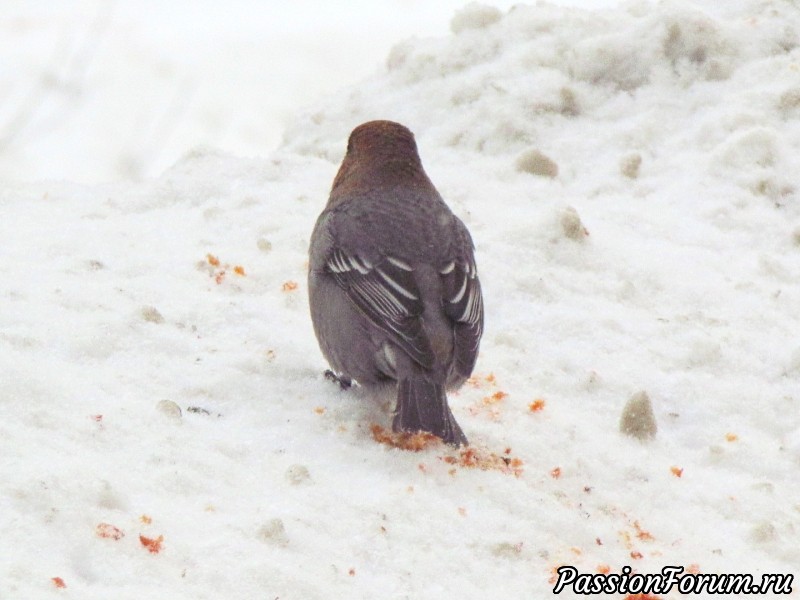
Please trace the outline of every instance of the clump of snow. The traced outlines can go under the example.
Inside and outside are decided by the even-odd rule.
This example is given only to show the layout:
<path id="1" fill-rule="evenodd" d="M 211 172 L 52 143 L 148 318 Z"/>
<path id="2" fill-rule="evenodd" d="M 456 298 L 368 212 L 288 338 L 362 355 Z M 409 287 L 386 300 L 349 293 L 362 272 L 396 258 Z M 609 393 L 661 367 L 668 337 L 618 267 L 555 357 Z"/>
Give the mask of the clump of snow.
<path id="1" fill-rule="evenodd" d="M 461 33 L 467 30 L 481 30 L 500 20 L 502 16 L 502 12 L 496 7 L 473 2 L 457 12 L 453 17 L 450 24 L 451 31 L 455 34 Z"/>
<path id="2" fill-rule="evenodd" d="M 650 398 L 648 394 L 644 391 L 639 391 L 630 398 L 623 409 L 620 421 L 620 433 L 643 440 L 654 438 L 657 432 L 657 425 Z"/>
<path id="3" fill-rule="evenodd" d="M 532 149 L 525 152 L 519 156 L 516 162 L 516 167 L 518 171 L 525 172 L 538 176 L 554 178 L 558 176 L 558 166 L 556 162 L 545 154 L 536 149 Z"/>
<path id="4" fill-rule="evenodd" d="M 642 162 L 641 154 L 637 153 L 632 153 L 623 157 L 620 161 L 620 172 L 626 177 L 633 179 L 638 178 Z"/>
<path id="5" fill-rule="evenodd" d="M 159 412 L 168 417 L 175 419 L 179 419 L 182 415 L 182 411 L 179 405 L 173 401 L 168 399 L 163 399 L 158 402 L 156 406 Z"/>
<path id="6" fill-rule="evenodd" d="M 633 3 L 596 13 L 541 4 L 515 7 L 489 26 L 442 39 L 402 41 L 390 55 L 386 71 L 295 117 L 281 150 L 265 158 L 243 158 L 198 148 L 152 182 L 94 187 L 55 182 L 2 186 L 0 326 L 0 537 L 13 552 L 0 565 L 0 597 L 47 597 L 58 577 L 75 597 L 442 597 L 456 589 L 463 599 L 549 595 L 556 566 L 658 573 L 664 565 L 692 565 L 701 572 L 786 573 L 796 569 L 800 430 L 796 332 L 800 330 L 800 211 L 794 174 L 800 171 L 800 129 L 794 115 L 800 15 L 790 4 L 743 0 L 732 3 Z M 355 388 L 345 392 L 327 381 L 308 315 L 306 277 L 308 240 L 354 126 L 373 118 L 396 119 L 414 130 L 427 173 L 473 234 L 485 298 L 486 328 L 474 377 L 449 402 L 474 446 L 508 469 L 479 470 L 437 445 L 413 454 L 375 443 L 370 427 L 390 424 L 389 408 Z M 620 400 L 643 388 L 654 397 L 658 436 L 645 447 L 619 432 Z M 533 177 L 516 169 L 518 155 L 532 147 L 558 157 L 559 177 Z M 561 221 L 568 214 L 570 232 L 589 222 L 592 234 L 574 244 Z M 639 155 L 646 168 L 621 174 L 620 159 Z M 164 419 L 162 398 L 173 401 L 183 416 Z M 98 537 L 100 523 L 122 532 L 118 539 Z M 143 319 L 142 307 L 156 307 L 164 322 Z"/>

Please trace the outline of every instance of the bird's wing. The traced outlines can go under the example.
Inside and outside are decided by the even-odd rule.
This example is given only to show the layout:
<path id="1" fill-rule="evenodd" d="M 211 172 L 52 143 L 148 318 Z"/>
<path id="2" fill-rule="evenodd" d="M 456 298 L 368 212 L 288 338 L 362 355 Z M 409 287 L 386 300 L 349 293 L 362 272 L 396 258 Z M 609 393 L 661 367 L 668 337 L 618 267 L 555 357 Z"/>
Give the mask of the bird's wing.
<path id="1" fill-rule="evenodd" d="M 374 264 L 362 256 L 335 247 L 330 253 L 325 263 L 325 268 L 341 288 L 345 290 L 351 300 L 373 324 L 382 330 L 416 362 L 429 370 L 434 365 L 434 354 L 429 340 L 422 325 L 423 302 L 410 265 L 399 259 L 387 256 Z"/>
<path id="2" fill-rule="evenodd" d="M 466 378 L 470 375 L 476 362 L 479 344 L 483 328 L 483 305 L 481 289 L 476 266 L 470 252 L 469 257 L 461 261 L 450 261 L 440 272 L 443 283 L 443 306 L 445 313 L 455 324 L 455 366 L 458 372 Z"/>

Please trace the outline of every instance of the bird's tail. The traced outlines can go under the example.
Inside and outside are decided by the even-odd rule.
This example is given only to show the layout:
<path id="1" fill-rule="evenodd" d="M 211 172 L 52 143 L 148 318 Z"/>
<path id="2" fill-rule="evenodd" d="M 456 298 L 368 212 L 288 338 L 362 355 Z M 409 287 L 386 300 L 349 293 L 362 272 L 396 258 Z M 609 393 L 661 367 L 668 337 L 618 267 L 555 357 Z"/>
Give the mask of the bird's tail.
<path id="1" fill-rule="evenodd" d="M 446 443 L 457 447 L 468 444 L 467 439 L 451 411 L 448 404 L 443 384 L 437 384 L 420 377 L 399 379 L 397 401 L 393 423 L 393 429 L 396 433 L 400 431 L 415 432 L 422 431 L 431 433 L 439 437 Z"/>

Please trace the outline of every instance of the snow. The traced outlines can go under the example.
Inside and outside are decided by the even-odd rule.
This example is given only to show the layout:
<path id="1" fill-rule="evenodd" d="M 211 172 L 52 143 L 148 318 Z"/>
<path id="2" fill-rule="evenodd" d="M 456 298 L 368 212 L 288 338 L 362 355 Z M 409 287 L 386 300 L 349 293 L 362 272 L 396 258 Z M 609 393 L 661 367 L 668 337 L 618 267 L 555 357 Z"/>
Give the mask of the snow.
<path id="1" fill-rule="evenodd" d="M 554 568 L 568 563 L 589 574 L 604 566 L 658 573 L 665 564 L 696 568 L 703 573 L 798 573 L 800 403 L 800 223 L 796 173 L 800 172 L 800 13 L 786 2 L 763 0 L 628 5 L 592 11 L 540 3 L 496 12 L 477 5 L 462 9 L 449 36 L 399 42 L 381 71 L 295 115 L 278 150 L 253 159 L 199 147 L 154 179 L 91 186 L 57 181 L 6 182 L 0 191 L 0 279 L 0 596 L 4 598 L 437 598 L 529 598 L 551 594 Z M 473 234 L 485 297 L 486 328 L 473 384 L 450 396 L 455 415 L 477 450 L 521 458 L 523 473 L 471 469 L 443 461 L 454 452 L 438 446 L 413 454 L 374 441 L 369 427 L 390 424 L 389 406 L 369 401 L 359 389 L 343 392 L 322 377 L 325 366 L 309 323 L 305 281 L 307 241 L 354 126 L 373 117 L 399 120 L 415 131 L 425 169 Z M 623 408 L 641 390 L 650 398 L 657 425 L 655 439 L 642 441 L 619 433 Z M 138 536 L 162 541 L 160 552 L 149 552 Z M 100 535 L 109 525 L 126 534 L 118 540 Z"/>

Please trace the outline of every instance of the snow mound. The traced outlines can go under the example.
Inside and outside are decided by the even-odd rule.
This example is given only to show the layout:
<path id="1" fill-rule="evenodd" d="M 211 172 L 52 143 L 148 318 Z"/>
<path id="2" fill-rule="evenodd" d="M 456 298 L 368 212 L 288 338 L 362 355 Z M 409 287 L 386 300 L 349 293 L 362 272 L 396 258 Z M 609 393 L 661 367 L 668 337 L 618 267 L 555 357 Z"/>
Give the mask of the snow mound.
<path id="1" fill-rule="evenodd" d="M 7 551 L 0 563 L 0 597 L 38 599 L 68 592 L 80 598 L 434 598 L 541 597 L 551 593 L 557 566 L 572 563 L 582 572 L 658 572 L 667 564 L 707 572 L 788 573 L 797 568 L 800 329 L 800 208 L 797 201 L 800 14 L 787 3 L 738 1 L 729 3 L 631 3 L 620 9 L 589 12 L 541 3 L 501 13 L 476 4 L 455 15 L 450 38 L 401 42 L 389 55 L 385 72 L 297 117 L 280 151 L 264 159 L 245 159 L 199 148 L 152 182 L 89 188 L 60 182 L 6 186 L 0 191 L 2 256 L 0 269 L 0 536 Z M 391 449 L 372 438 L 373 426 L 388 427 L 390 406 L 329 384 L 310 324 L 305 285 L 308 239 L 354 125 L 373 118 L 393 118 L 415 130 L 425 167 L 442 194 L 473 231 L 488 320 L 475 376 L 450 402 L 475 448 L 463 454 L 427 444 L 419 453 Z M 645 389 L 659 434 L 645 443 L 619 432 L 626 401 Z"/>

